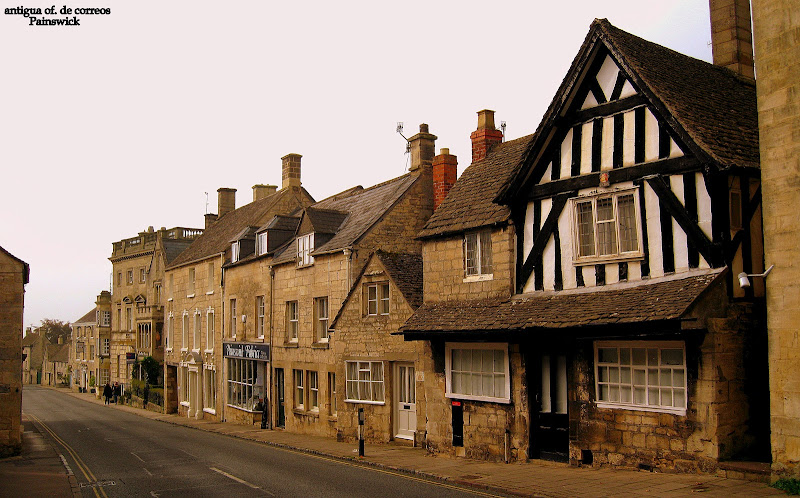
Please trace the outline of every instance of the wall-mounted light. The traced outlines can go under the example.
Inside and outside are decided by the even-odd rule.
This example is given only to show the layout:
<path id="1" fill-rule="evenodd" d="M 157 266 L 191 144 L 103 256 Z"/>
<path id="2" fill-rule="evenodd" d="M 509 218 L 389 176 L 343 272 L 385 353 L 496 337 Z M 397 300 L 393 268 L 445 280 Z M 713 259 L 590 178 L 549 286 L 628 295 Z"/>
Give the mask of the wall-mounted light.
<path id="1" fill-rule="evenodd" d="M 764 273 L 758 274 L 748 274 L 742 271 L 738 276 L 739 283 L 741 288 L 745 289 L 751 286 L 750 281 L 748 277 L 757 277 L 766 278 L 769 273 L 771 272 L 775 265 L 771 265 Z"/>

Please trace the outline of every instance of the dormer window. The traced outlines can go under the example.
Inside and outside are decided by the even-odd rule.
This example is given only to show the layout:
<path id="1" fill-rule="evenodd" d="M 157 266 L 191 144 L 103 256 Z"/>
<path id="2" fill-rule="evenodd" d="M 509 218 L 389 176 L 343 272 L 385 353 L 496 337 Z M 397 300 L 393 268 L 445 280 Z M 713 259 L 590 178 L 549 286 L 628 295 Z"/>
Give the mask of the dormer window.
<path id="1" fill-rule="evenodd" d="M 268 252 L 268 232 L 264 231 L 257 235 L 257 255 L 262 255 Z"/>
<path id="2" fill-rule="evenodd" d="M 305 266 L 313 264 L 314 259 L 311 253 L 314 249 L 314 234 L 310 233 L 297 238 L 297 266 Z"/>
<path id="3" fill-rule="evenodd" d="M 231 262 L 238 262 L 239 260 L 239 241 L 232 243 L 231 250 Z"/>

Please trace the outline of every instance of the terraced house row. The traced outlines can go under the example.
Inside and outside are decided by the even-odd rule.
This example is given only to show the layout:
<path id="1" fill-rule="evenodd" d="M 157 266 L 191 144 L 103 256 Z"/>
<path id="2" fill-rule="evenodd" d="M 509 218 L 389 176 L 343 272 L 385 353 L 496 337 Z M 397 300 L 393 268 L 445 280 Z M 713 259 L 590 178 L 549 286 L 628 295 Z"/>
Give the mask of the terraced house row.
<path id="1" fill-rule="evenodd" d="M 751 65 L 742 64 L 750 45 L 726 43 L 744 23 L 726 18 L 714 32 L 714 65 L 699 61 L 620 30 L 605 20 L 596 19 L 536 131 L 510 141 L 495 127 L 493 110 L 481 110 L 472 136 L 472 161 L 457 181 L 457 160 L 446 148 L 435 154 L 435 138 L 424 123 L 410 140 L 410 171 L 369 188 L 357 186 L 318 201 L 301 186 L 301 155 L 282 157 L 282 185 L 254 185 L 252 201 L 236 208 L 236 190 L 219 188 L 218 214 L 206 214 L 204 229 L 152 229 L 114 244 L 114 279 L 110 304 L 96 315 L 100 321 L 110 315 L 110 346 L 98 346 L 109 357 L 97 364 L 99 378 L 130 382 L 130 360 L 150 356 L 164 363 L 164 411 L 193 417 L 352 440 L 357 437 L 359 410 L 364 411 L 366 440 L 373 442 L 406 441 L 438 453 L 508 462 L 539 458 L 585 464 L 714 473 L 725 460 L 783 461 L 772 466 L 791 473 L 796 461 L 770 443 L 769 373 L 763 277 L 742 286 L 738 275 L 765 272 L 756 91 Z"/>

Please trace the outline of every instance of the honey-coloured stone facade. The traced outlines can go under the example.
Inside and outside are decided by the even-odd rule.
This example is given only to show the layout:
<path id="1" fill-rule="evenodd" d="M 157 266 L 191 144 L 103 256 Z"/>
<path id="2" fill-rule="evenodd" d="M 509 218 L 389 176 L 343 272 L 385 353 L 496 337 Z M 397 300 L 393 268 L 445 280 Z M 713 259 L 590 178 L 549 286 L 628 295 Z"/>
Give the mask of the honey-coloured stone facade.
<path id="1" fill-rule="evenodd" d="M 22 344 L 24 293 L 24 286 L 28 283 L 29 269 L 27 264 L 0 248 L 0 458 L 18 454 L 21 450 L 22 364 Z"/>

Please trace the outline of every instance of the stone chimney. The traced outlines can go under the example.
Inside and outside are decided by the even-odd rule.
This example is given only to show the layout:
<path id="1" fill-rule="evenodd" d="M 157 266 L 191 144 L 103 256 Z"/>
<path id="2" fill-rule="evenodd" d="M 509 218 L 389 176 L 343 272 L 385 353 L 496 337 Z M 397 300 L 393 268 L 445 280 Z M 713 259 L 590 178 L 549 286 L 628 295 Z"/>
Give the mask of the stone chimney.
<path id="1" fill-rule="evenodd" d="M 204 216 L 205 220 L 205 229 L 207 229 L 216 222 L 218 218 L 217 214 L 210 213 L 206 213 Z"/>
<path id="2" fill-rule="evenodd" d="M 277 186 L 271 185 L 257 184 L 252 187 L 253 195 L 253 201 L 257 201 L 275 193 L 277 189 Z"/>
<path id="3" fill-rule="evenodd" d="M 442 148 L 439 155 L 433 158 L 433 173 L 434 211 L 439 206 L 446 197 L 452 187 L 455 183 L 457 178 L 457 156 L 449 154 L 449 148 Z"/>
<path id="4" fill-rule="evenodd" d="M 478 112 L 478 128 L 470 136 L 472 143 L 472 163 L 476 162 L 485 158 L 490 148 L 497 143 L 501 143 L 503 139 L 503 135 L 500 130 L 496 130 L 494 122 L 494 111 L 485 109 Z"/>
<path id="5" fill-rule="evenodd" d="M 281 158 L 282 160 L 282 188 L 293 187 L 301 187 L 301 160 L 302 156 L 300 154 L 292 153 Z"/>
<path id="6" fill-rule="evenodd" d="M 749 0 L 709 0 L 710 11 L 713 64 L 728 68 L 740 75 L 754 80 L 754 65 L 751 27 L 750 4 Z"/>
<path id="7" fill-rule="evenodd" d="M 236 189 L 232 188 L 221 188 L 217 190 L 218 194 L 218 218 L 222 217 L 229 212 L 235 210 L 235 197 Z"/>
<path id="8" fill-rule="evenodd" d="M 435 141 L 437 137 L 429 133 L 429 129 L 428 125 L 423 123 L 419 125 L 420 132 L 413 136 L 408 140 L 410 145 L 411 162 L 409 170 L 415 171 L 422 167 L 431 167 L 433 159 L 435 155 Z"/>

